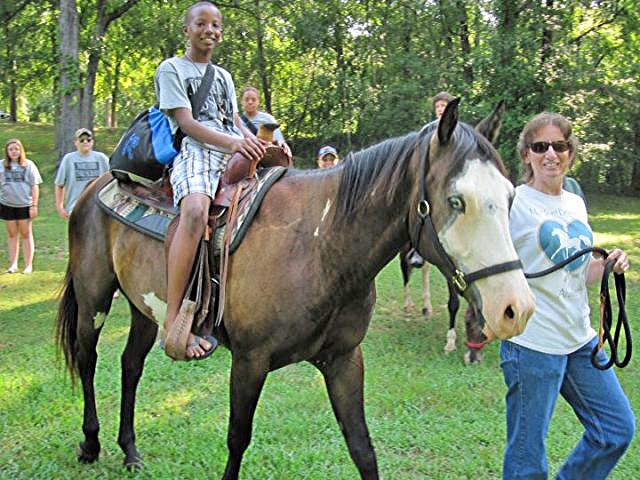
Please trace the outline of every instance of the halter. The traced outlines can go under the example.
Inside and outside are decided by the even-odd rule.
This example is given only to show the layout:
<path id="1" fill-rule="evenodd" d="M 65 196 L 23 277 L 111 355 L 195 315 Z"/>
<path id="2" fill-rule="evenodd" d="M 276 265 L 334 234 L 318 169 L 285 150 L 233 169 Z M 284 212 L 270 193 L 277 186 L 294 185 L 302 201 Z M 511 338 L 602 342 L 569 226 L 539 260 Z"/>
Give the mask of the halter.
<path id="1" fill-rule="evenodd" d="M 456 289 L 458 294 L 463 295 L 471 283 L 486 277 L 513 270 L 522 269 L 521 260 L 514 260 L 483 268 L 471 273 L 465 273 L 456 267 L 452 259 L 445 250 L 440 241 L 431 216 L 431 210 L 427 195 L 426 181 L 427 167 L 429 160 L 431 143 L 429 138 L 425 155 L 420 164 L 420 195 L 416 210 L 419 221 L 417 222 L 414 236 L 409 232 L 411 246 L 423 256 L 418 247 L 423 228 L 424 228 L 430 241 L 445 265 L 441 267 L 446 277 L 451 280 Z M 418 152 L 418 146 L 415 151 Z"/>

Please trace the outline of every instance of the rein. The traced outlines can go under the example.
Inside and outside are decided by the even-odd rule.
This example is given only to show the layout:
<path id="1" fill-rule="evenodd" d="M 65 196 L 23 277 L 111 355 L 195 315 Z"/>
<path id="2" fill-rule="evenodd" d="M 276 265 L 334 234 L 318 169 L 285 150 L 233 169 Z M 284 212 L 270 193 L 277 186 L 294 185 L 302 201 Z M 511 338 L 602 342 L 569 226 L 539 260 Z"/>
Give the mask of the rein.
<path id="1" fill-rule="evenodd" d="M 606 370 L 615 364 L 618 368 L 623 368 L 628 365 L 632 354 L 632 340 L 630 328 L 625 309 L 626 289 L 624 274 L 614 273 L 615 287 L 619 310 L 614 336 L 611 335 L 612 321 L 612 309 L 608 283 L 609 276 L 613 270 L 614 261 L 608 261 L 605 265 L 600 288 L 600 323 L 598 337 L 598 343 L 591 353 L 591 361 L 594 367 L 600 370 Z M 577 252 L 558 264 L 539 272 L 531 273 L 525 273 L 525 278 L 538 278 L 553 272 L 561 268 L 587 253 L 594 252 L 607 259 L 608 251 L 598 247 L 589 247 Z M 596 359 L 597 352 L 602 349 L 605 343 L 610 347 L 610 359 L 601 365 Z M 625 343 L 626 349 L 624 358 L 619 361 L 618 350 L 621 329 L 624 330 Z"/>

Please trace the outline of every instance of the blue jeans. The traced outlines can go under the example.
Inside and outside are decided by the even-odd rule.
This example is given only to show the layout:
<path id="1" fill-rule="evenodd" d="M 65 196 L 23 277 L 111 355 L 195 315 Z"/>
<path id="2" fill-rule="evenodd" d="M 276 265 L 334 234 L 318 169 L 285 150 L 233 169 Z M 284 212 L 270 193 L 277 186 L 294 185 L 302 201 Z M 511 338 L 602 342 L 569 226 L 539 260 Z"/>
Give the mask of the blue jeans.
<path id="1" fill-rule="evenodd" d="M 502 341 L 500 351 L 501 365 L 508 390 L 506 396 L 507 442 L 503 466 L 503 479 L 546 479 L 548 475 L 548 465 L 545 450 L 545 440 L 558 393 L 568 402 L 585 428 L 582 438 L 560 469 L 557 478 L 563 480 L 604 479 L 613 468 L 632 440 L 635 428 L 635 419 L 629 403 L 613 370 L 600 371 L 591 365 L 590 354 L 597 341 L 596 336 L 592 341 L 573 353 L 566 355 L 555 355 L 538 352 L 508 341 Z M 600 350 L 597 358 L 600 363 L 606 362 L 606 355 Z"/>

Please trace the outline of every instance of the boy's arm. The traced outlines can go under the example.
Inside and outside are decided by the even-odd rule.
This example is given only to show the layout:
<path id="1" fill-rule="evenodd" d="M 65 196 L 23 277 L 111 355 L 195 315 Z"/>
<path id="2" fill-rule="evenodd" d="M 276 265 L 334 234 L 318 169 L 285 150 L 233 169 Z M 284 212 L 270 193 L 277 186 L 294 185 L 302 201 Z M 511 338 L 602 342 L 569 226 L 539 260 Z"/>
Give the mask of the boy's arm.
<path id="1" fill-rule="evenodd" d="M 265 147 L 259 139 L 252 135 L 240 138 L 210 129 L 193 118 L 191 110 L 187 108 L 176 108 L 173 112 L 174 117 L 178 125 L 184 134 L 200 142 L 218 146 L 232 153 L 239 152 L 248 158 L 257 161 L 265 154 Z"/>
<path id="2" fill-rule="evenodd" d="M 56 209 L 58 213 L 61 218 L 68 218 L 68 214 L 64 208 L 64 187 L 56 185 L 55 188 L 55 201 Z"/>

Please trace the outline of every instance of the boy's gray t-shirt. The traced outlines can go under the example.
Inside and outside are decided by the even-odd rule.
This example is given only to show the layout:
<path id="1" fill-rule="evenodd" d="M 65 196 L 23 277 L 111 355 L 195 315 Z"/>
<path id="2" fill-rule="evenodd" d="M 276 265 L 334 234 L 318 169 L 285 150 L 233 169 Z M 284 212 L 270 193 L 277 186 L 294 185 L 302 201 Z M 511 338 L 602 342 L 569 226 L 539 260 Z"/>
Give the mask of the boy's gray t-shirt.
<path id="1" fill-rule="evenodd" d="M 203 78 L 207 63 L 195 63 L 183 57 L 173 57 L 164 61 L 158 66 L 154 79 L 154 84 L 159 107 L 168 117 L 172 133 L 176 133 L 178 126 L 170 110 L 178 108 L 191 108 L 189 96 L 195 94 Z M 199 122 L 216 131 L 239 137 L 243 136 L 241 132 L 233 123 L 233 114 L 238 111 L 235 87 L 229 71 L 213 64 L 214 76 L 211 88 L 197 117 Z M 201 143 L 187 136 L 185 140 L 196 145 L 225 153 L 230 153 L 218 146 Z"/>
<path id="2" fill-rule="evenodd" d="M 258 129 L 260 125 L 267 123 L 278 123 L 273 116 L 266 112 L 258 111 L 254 116 L 250 117 L 245 114 L 245 117 L 253 124 L 256 129 Z M 279 127 L 274 132 L 273 139 L 285 144 L 285 142 L 283 135 Z"/>
<path id="3" fill-rule="evenodd" d="M 92 151 L 86 155 L 81 155 L 78 151 L 68 153 L 64 156 L 59 167 L 54 181 L 56 186 L 64 187 L 64 207 L 67 212 L 71 213 L 79 196 L 89 182 L 101 175 L 109 169 L 108 158 L 103 152 Z"/>
<path id="4" fill-rule="evenodd" d="M 10 162 L 9 168 L 5 168 L 3 161 L 0 161 L 0 203 L 13 207 L 27 207 L 31 206 L 33 201 L 31 193 L 33 185 L 37 185 L 43 182 L 38 170 L 34 163 L 26 158 L 25 166 L 21 166 L 16 162 Z"/>

